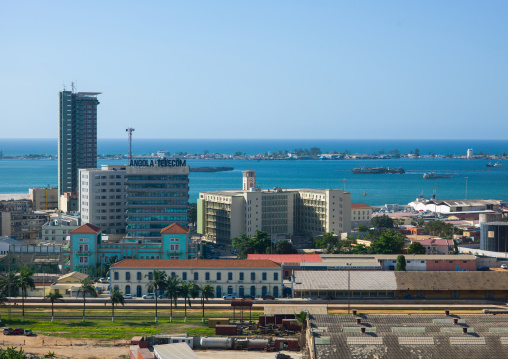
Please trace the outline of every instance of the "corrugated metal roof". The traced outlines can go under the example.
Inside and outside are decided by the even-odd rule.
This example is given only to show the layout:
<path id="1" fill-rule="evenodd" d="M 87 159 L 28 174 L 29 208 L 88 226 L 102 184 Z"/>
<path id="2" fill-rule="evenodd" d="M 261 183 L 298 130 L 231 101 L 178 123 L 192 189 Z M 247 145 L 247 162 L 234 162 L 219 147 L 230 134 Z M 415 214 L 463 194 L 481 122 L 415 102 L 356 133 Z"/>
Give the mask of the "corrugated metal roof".
<path id="1" fill-rule="evenodd" d="M 110 267 L 119 268 L 212 268 L 210 267 L 219 268 L 277 268 L 281 265 L 269 260 L 245 260 L 233 259 L 229 260 L 215 259 L 192 259 L 188 260 L 178 259 L 125 259 L 119 262 L 115 263 Z"/>
<path id="2" fill-rule="evenodd" d="M 250 260 L 270 260 L 277 263 L 311 263 L 322 262 L 321 256 L 318 254 L 248 254 L 247 259 Z"/>
<path id="3" fill-rule="evenodd" d="M 156 345 L 152 348 L 154 348 L 154 353 L 157 358 L 164 359 L 200 359 L 186 343 L 174 343 L 172 344 Z"/>
<path id="4" fill-rule="evenodd" d="M 348 290 L 348 271 L 332 271 L 328 272 L 322 271 L 296 271 L 295 278 L 294 290 L 300 291 L 305 290 Z M 397 284 L 394 272 L 364 271 L 350 271 L 350 289 L 355 291 L 364 290 L 372 291 L 379 290 L 397 290 Z"/>

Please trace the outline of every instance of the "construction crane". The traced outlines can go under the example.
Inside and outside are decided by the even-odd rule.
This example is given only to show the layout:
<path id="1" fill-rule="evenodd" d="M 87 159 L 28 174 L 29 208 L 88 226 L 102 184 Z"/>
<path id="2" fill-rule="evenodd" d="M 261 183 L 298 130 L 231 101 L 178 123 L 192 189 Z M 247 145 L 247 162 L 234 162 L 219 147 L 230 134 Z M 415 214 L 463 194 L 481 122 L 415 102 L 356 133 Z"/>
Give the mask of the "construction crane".
<path id="1" fill-rule="evenodd" d="M 136 131 L 135 130 L 134 128 L 130 128 L 130 127 L 126 129 L 126 132 L 128 132 L 129 150 L 129 164 L 132 160 L 132 132 Z"/>

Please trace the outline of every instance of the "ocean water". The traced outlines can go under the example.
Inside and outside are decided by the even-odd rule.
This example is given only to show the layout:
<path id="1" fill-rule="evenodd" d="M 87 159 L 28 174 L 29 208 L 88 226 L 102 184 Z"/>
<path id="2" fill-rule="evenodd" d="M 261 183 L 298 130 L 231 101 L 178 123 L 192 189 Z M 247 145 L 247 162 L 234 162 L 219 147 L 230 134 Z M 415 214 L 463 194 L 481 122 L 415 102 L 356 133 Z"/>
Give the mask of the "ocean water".
<path id="1" fill-rule="evenodd" d="M 323 152 L 335 150 L 341 152 L 348 150 L 352 153 L 376 153 L 397 149 L 402 153 L 408 153 L 418 148 L 421 154 L 437 153 L 442 155 L 451 154 L 455 155 L 466 154 L 467 148 L 472 148 L 475 153 L 481 152 L 495 154 L 508 153 L 508 140 L 369 140 L 347 139 L 326 140 L 322 139 L 285 139 L 277 140 L 271 139 L 267 140 L 255 139 L 139 139 L 134 136 L 133 143 L 133 154 L 150 154 L 162 149 L 172 152 L 202 153 L 206 150 L 212 153 L 232 154 L 238 151 L 249 154 L 254 154 L 284 150 L 292 151 L 297 148 L 304 148 L 319 147 Z M 5 155 L 42 154 L 57 155 L 57 139 L 0 139 L 0 150 Z M 128 142 L 126 137 L 125 139 L 98 139 L 98 154 L 128 154 Z"/>
<path id="2" fill-rule="evenodd" d="M 234 171 L 210 173 L 191 173 L 189 177 L 190 201 L 196 201 L 199 192 L 217 190 L 242 189 L 242 170 L 254 170 L 258 181 L 263 189 L 278 186 L 285 188 L 344 188 L 351 193 L 353 202 L 363 202 L 373 206 L 391 203 L 407 204 L 422 193 L 429 198 L 435 190 L 439 199 L 453 199 L 466 198 L 466 176 L 467 178 L 467 198 L 499 199 L 508 201 L 508 163 L 504 163 L 505 167 L 495 168 L 486 168 L 487 160 L 443 159 L 395 159 L 391 160 L 340 160 L 272 161 L 214 160 L 186 160 L 191 167 L 214 166 L 232 166 Z M 2 159 L 0 163 L 0 193 L 27 193 L 29 187 L 57 186 L 57 160 L 12 160 Z M 402 167 L 409 172 L 403 175 L 361 175 L 352 173 L 352 169 L 360 166 L 369 166 Z M 423 178 L 423 173 L 431 171 L 452 174 L 452 178 L 431 180 Z M 124 164 L 125 161 L 100 160 L 98 164 Z"/>

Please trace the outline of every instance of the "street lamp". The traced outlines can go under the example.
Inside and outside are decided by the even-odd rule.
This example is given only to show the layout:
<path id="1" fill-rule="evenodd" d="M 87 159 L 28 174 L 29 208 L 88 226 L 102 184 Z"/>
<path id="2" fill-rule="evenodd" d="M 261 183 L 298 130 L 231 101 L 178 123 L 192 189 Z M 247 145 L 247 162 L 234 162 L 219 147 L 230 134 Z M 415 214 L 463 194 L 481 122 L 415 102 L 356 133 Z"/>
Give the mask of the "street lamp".
<path id="1" fill-rule="evenodd" d="M 344 179 L 343 178 L 344 188 L 343 186 L 344 190 L 345 193 L 346 189 L 346 187 L 345 189 L 346 185 L 346 181 L 348 180 Z"/>
<path id="2" fill-rule="evenodd" d="M 350 313 L 350 300 L 351 296 L 350 289 L 350 272 L 352 263 L 346 263 L 346 265 L 348 268 L 348 316 Z"/>
<path id="3" fill-rule="evenodd" d="M 466 181 L 465 192 L 465 199 L 467 199 L 467 191 L 468 177 L 464 177 Z"/>

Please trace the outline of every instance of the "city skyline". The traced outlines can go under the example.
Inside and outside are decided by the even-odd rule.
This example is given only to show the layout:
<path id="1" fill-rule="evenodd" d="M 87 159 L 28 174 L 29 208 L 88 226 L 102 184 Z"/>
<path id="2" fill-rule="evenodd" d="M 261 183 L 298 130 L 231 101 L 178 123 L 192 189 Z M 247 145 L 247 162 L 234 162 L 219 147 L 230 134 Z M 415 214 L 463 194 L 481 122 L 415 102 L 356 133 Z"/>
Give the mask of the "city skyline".
<path id="1" fill-rule="evenodd" d="M 2 78 L 0 116 L 3 120 L 2 138 L 55 138 L 58 114 L 55 102 L 59 91 L 74 82 L 78 91 L 102 91 L 97 136 L 101 138 L 124 138 L 127 126 L 135 127 L 137 138 L 379 138 L 461 138 L 500 139 L 508 128 L 504 98 L 508 88 L 507 45 L 503 35 L 508 32 L 508 25 L 504 20 L 508 4 L 497 0 L 486 5 L 474 2 L 374 3 L 322 2 L 318 4 L 286 1 L 276 2 L 237 3 L 232 1 L 180 3 L 70 3 L 62 4 L 26 1 L 3 4 L 0 14 L 0 34 L 6 55 L 0 59 Z M 37 92 L 27 107 L 21 94 L 28 84 L 31 92 Z"/>

